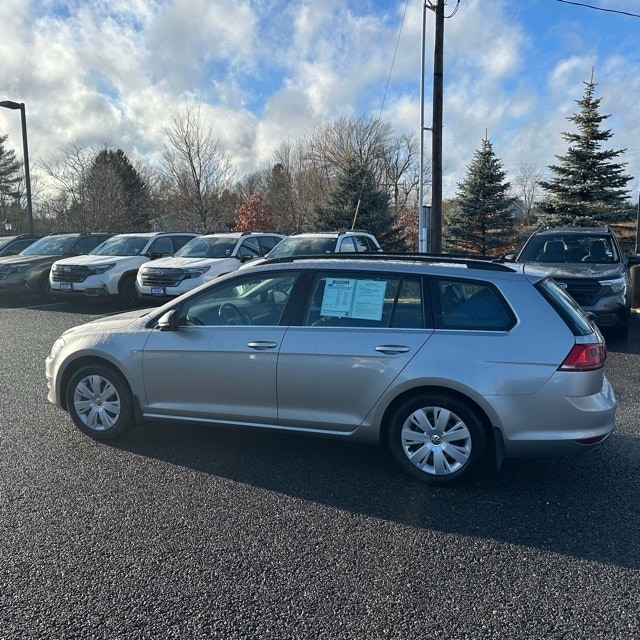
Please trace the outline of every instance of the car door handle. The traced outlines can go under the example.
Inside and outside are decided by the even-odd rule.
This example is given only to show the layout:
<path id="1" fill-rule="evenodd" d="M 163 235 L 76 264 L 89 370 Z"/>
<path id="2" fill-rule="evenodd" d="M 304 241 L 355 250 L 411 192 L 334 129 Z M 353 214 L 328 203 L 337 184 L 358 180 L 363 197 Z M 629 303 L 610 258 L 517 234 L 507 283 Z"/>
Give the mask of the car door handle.
<path id="1" fill-rule="evenodd" d="M 405 353 L 410 351 L 410 347 L 401 345 L 382 345 L 375 347 L 375 351 L 390 355 Z"/>
<path id="2" fill-rule="evenodd" d="M 248 347 L 252 349 L 259 350 L 264 350 L 276 348 L 278 345 L 278 343 L 269 341 L 254 341 L 248 343 Z"/>

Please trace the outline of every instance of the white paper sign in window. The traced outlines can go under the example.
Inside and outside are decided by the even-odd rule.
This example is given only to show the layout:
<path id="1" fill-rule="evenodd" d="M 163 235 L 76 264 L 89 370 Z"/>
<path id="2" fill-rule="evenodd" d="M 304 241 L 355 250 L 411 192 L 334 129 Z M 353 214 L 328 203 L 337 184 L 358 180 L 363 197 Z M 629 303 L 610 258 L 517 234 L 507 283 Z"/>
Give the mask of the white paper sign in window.
<path id="1" fill-rule="evenodd" d="M 348 317 L 371 320 L 380 320 L 382 316 L 387 281 L 327 278 L 321 309 L 321 316 Z"/>

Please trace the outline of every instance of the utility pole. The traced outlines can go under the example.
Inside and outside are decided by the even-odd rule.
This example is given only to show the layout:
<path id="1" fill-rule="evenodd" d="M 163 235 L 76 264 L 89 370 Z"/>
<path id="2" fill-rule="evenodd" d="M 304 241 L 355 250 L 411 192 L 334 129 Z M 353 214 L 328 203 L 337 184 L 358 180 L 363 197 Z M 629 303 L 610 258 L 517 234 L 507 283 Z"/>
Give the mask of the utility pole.
<path id="1" fill-rule="evenodd" d="M 429 251 L 433 253 L 442 253 L 442 139 L 443 117 L 443 68 L 444 46 L 444 8 L 445 0 L 435 0 L 436 4 L 432 8 L 435 14 L 434 76 L 433 83 L 433 111 L 432 134 L 432 200 L 430 222 L 430 231 L 428 235 L 430 242 Z"/>

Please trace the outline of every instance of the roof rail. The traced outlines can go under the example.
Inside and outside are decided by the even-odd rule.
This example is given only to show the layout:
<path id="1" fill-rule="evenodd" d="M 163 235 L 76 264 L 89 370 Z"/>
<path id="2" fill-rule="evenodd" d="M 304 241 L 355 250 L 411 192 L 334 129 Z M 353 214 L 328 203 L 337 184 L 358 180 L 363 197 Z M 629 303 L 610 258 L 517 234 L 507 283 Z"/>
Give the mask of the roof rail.
<path id="1" fill-rule="evenodd" d="M 320 261 L 335 260 L 360 261 L 392 261 L 396 262 L 411 261 L 432 264 L 453 264 L 464 265 L 470 268 L 486 270 L 513 272 L 513 267 L 495 261 L 494 257 L 471 254 L 433 254 L 405 252 L 364 252 L 350 253 L 335 253 L 292 256 L 271 259 L 267 258 L 263 264 L 274 264 L 292 262 L 303 260 L 316 260 Z"/>

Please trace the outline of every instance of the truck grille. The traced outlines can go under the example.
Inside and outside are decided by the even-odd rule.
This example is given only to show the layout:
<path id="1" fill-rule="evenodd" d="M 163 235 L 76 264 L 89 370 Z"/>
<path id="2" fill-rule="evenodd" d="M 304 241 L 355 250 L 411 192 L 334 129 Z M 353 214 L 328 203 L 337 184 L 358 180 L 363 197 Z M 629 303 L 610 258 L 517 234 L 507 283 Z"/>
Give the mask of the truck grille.
<path id="1" fill-rule="evenodd" d="M 174 287 L 188 277 L 189 274 L 180 269 L 162 269 L 148 268 L 140 271 L 140 281 L 143 286 L 158 287 Z"/>
<path id="2" fill-rule="evenodd" d="M 597 280 L 577 279 L 557 279 L 558 282 L 566 285 L 566 290 L 576 301 L 580 306 L 591 306 L 595 304 L 604 293 L 604 289 Z"/>
<path id="3" fill-rule="evenodd" d="M 56 282 L 79 283 L 84 281 L 91 274 L 91 270 L 88 267 L 79 265 L 64 265 L 63 267 L 59 268 L 55 271 L 51 270 L 51 277 L 52 281 Z"/>

